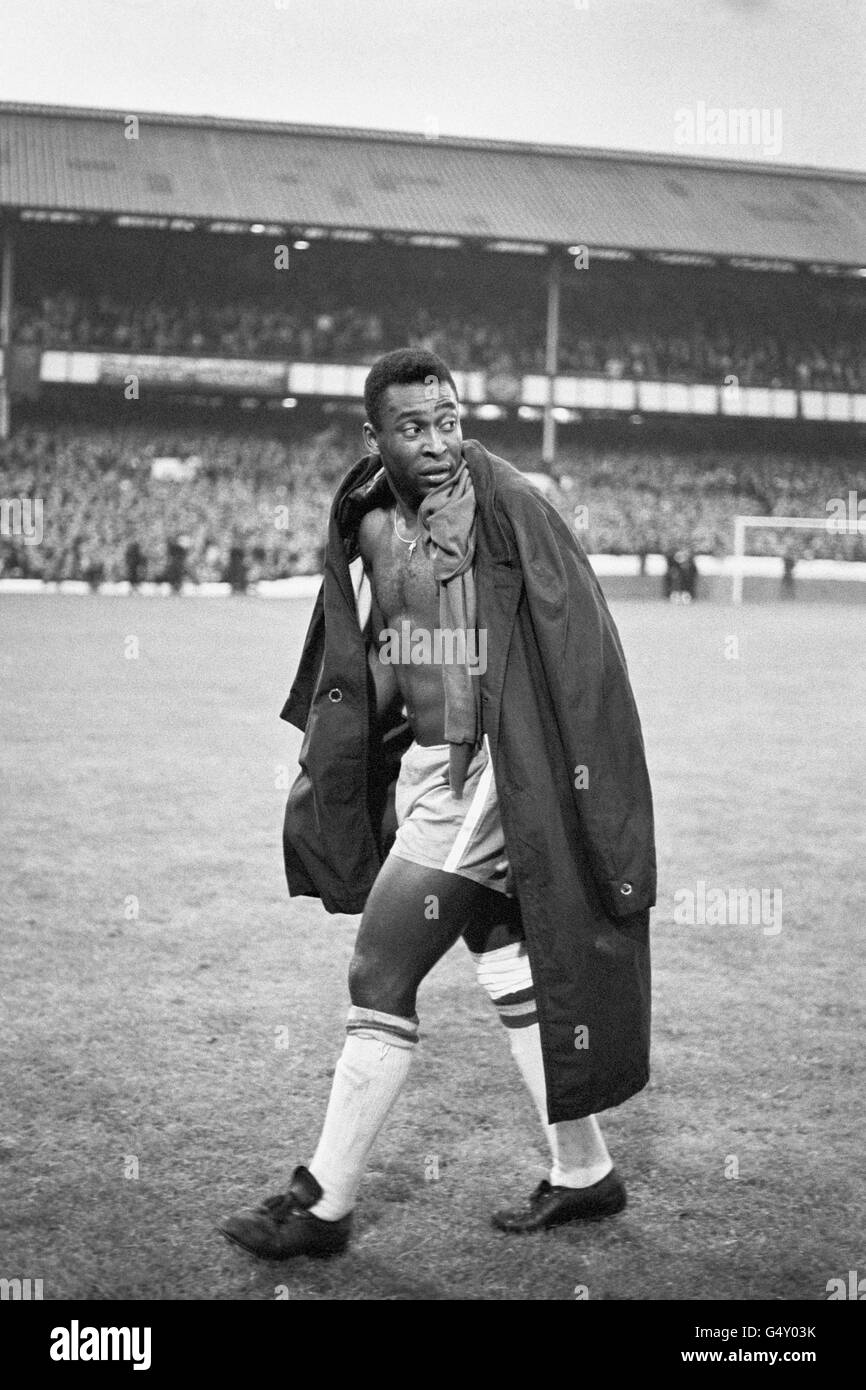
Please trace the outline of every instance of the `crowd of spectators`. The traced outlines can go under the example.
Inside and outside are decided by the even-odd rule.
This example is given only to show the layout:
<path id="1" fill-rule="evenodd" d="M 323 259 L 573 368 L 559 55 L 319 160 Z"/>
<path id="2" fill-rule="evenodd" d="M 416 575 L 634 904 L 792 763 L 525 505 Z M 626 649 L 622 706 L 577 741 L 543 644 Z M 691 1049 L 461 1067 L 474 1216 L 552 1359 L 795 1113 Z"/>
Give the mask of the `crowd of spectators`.
<path id="1" fill-rule="evenodd" d="M 589 553 L 630 554 L 668 554 L 679 548 L 720 558 L 731 553 L 735 515 L 828 516 L 827 503 L 833 498 L 846 498 L 851 489 L 866 497 L 866 464 L 858 457 L 828 459 L 780 450 L 675 445 L 658 443 L 572 444 L 565 433 L 560 442 L 555 503 L 572 525 L 576 514 L 584 528 L 580 537 Z M 793 544 L 801 557 L 866 560 L 866 535 L 807 532 L 792 541 L 790 532 L 750 534 L 750 550 L 757 554 L 779 555 L 785 545 Z M 537 456 L 504 438 L 499 446 L 519 467 L 537 467 Z"/>
<path id="2" fill-rule="evenodd" d="M 455 370 L 486 370 L 489 374 L 543 371 L 545 360 L 541 314 L 510 313 L 506 305 L 433 310 L 392 293 L 379 309 L 347 304 L 343 298 L 286 308 L 253 298 L 163 301 L 150 297 L 139 303 L 105 294 L 90 297 L 63 292 L 18 304 L 14 315 L 13 341 L 38 347 L 342 362 L 368 364 L 384 351 L 410 343 L 439 351 Z M 733 303 L 726 318 L 715 304 L 690 305 L 687 317 L 678 317 L 676 303 L 654 302 L 646 292 L 632 305 L 605 306 L 603 295 L 563 305 L 559 369 L 564 374 L 666 381 L 722 383 L 733 375 L 739 385 L 866 391 L 866 341 L 863 334 L 806 313 L 786 316 L 783 324 Z"/>
<path id="3" fill-rule="evenodd" d="M 234 549 L 244 554 L 247 581 L 319 572 L 328 510 L 336 475 L 346 463 L 333 430 L 288 449 L 280 440 L 215 432 L 70 426 L 54 429 L 21 429 L 0 447 L 0 491 L 4 497 L 41 498 L 43 539 L 39 546 L 0 536 L 0 572 L 52 580 L 77 579 L 117 581 L 128 577 L 128 546 L 137 546 L 137 578 L 174 582 L 182 551 L 184 576 L 196 582 L 225 580 Z M 200 460 L 195 476 L 179 481 L 152 477 L 152 460 L 162 457 Z"/>
<path id="4" fill-rule="evenodd" d="M 866 390 L 866 343 L 847 342 L 837 337 L 829 341 L 757 331 L 744 325 L 735 331 L 720 323 L 696 320 L 687 334 L 661 332 L 649 320 L 624 333 L 565 335 L 559 367 L 563 373 L 623 379 L 722 384 L 734 378 L 737 386 L 828 390 L 854 392 Z"/>
<path id="5" fill-rule="evenodd" d="M 498 326 L 486 314 L 437 317 L 421 307 L 405 315 L 370 311 L 346 305 L 294 311 L 274 309 L 253 300 L 205 305 L 198 302 L 162 304 L 152 299 L 136 306 L 102 294 L 92 301 L 68 292 L 42 298 L 38 305 L 19 304 L 13 317 L 13 342 L 45 348 L 221 356 L 250 359 L 268 358 L 369 364 L 392 347 L 411 343 L 447 354 L 450 365 L 456 370 L 483 369 L 515 370 L 534 361 L 533 353 L 520 346 L 520 326 Z"/>
<path id="6" fill-rule="evenodd" d="M 0 535 L 0 574 L 52 580 L 160 580 L 178 587 L 182 581 L 230 581 L 240 588 L 260 580 L 320 572 L 330 503 L 336 483 L 358 454 L 356 435 L 336 426 L 290 443 L 266 434 L 225 433 L 218 430 L 69 426 L 19 429 L 0 449 L 0 497 L 42 499 L 42 540 L 32 545 L 13 535 Z M 826 516 L 830 498 L 866 494 L 866 465 L 854 459 L 828 461 L 782 452 L 659 448 L 656 444 L 571 447 L 564 437 L 554 501 L 589 551 L 626 554 L 669 553 L 679 549 L 719 556 L 730 553 L 735 513 Z M 797 554 L 866 560 L 866 537 L 808 532 L 796 541 Z M 538 468 L 538 452 L 515 437 L 491 437 L 480 431 L 491 447 L 523 468 Z M 195 476 L 173 481 L 152 476 L 154 458 L 196 459 Z M 781 555 L 790 535 L 758 532 L 752 548 Z"/>

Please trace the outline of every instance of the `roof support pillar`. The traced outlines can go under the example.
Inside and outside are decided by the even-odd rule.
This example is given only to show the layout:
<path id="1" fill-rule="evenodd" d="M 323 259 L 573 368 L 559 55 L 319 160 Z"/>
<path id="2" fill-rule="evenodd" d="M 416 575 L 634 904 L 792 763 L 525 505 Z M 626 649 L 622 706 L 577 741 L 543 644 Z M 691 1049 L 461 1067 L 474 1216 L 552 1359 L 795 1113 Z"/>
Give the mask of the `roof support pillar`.
<path id="1" fill-rule="evenodd" d="M 554 388 L 558 367 L 560 320 L 561 260 L 559 248 L 554 248 L 549 256 L 547 279 L 547 305 L 545 370 L 547 377 L 547 399 L 544 410 L 542 453 L 543 463 L 552 470 L 556 459 L 556 422 L 553 414 L 554 404 Z"/>
<path id="2" fill-rule="evenodd" d="M 5 221 L 2 226 L 2 261 L 0 265 L 0 440 L 8 439 L 11 427 L 11 419 L 9 387 L 10 353 L 13 290 L 14 248 L 14 229 L 11 221 Z"/>

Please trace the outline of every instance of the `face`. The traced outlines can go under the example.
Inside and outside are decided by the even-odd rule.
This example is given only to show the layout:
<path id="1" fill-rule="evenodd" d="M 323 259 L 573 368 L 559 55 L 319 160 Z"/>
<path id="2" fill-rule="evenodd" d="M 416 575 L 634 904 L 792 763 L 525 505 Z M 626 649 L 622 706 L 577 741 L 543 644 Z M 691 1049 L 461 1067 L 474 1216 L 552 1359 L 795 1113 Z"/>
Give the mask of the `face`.
<path id="1" fill-rule="evenodd" d="M 453 475 L 460 463 L 462 440 L 457 399 L 450 383 L 389 385 L 380 404 L 381 426 L 377 431 L 368 422 L 364 427 L 365 442 L 370 451 L 379 453 L 392 487 L 404 503 L 416 509 L 425 496 Z"/>

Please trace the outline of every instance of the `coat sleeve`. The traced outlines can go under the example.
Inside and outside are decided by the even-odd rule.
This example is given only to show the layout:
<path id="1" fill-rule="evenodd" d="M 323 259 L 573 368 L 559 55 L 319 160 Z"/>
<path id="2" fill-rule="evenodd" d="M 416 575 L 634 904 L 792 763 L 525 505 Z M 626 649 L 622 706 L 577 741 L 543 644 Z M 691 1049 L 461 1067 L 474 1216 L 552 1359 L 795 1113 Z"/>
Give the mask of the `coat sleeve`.
<path id="1" fill-rule="evenodd" d="M 281 711 L 280 718 L 291 723 L 303 732 L 306 727 L 310 707 L 315 691 L 324 650 L 325 632 L 324 609 L 324 579 L 319 589 L 310 621 L 296 675 L 289 694 Z"/>
<path id="2" fill-rule="evenodd" d="M 647 909 L 655 903 L 656 885 L 653 809 L 641 727 L 617 630 L 601 589 L 585 553 L 554 508 L 541 497 L 521 492 L 510 496 L 508 508 L 519 555 L 534 636 L 568 768 L 569 782 L 600 894 L 608 911 L 619 919 Z"/>

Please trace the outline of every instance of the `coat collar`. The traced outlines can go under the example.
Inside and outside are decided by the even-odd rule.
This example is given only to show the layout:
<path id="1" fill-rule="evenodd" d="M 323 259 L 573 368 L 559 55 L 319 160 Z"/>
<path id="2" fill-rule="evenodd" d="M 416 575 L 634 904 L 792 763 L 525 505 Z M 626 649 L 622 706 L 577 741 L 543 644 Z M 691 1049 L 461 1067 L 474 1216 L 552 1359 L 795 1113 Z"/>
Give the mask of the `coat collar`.
<path id="1" fill-rule="evenodd" d="M 477 441 L 469 439 L 463 442 L 463 451 L 476 494 L 479 537 L 487 554 L 494 563 L 510 563 L 516 560 L 516 553 L 510 548 L 498 514 L 497 491 L 500 471 L 511 466 L 491 453 Z M 335 496 L 331 512 L 331 521 L 344 546 L 353 549 L 356 530 L 362 516 L 374 506 L 388 504 L 393 498 L 379 455 L 365 455 L 346 474 Z"/>
<path id="2" fill-rule="evenodd" d="M 491 453 L 476 440 L 465 440 L 463 450 L 476 494 L 478 513 L 477 525 L 479 538 L 487 554 L 495 564 L 512 564 L 517 562 L 517 551 L 509 546 L 502 522 L 503 510 L 499 498 L 500 485 L 508 474 L 514 472 L 511 465 Z"/>

